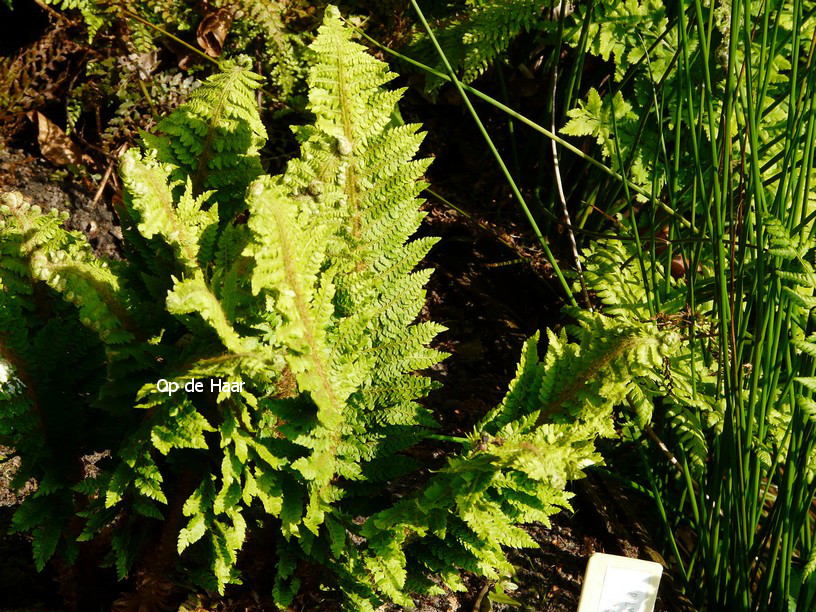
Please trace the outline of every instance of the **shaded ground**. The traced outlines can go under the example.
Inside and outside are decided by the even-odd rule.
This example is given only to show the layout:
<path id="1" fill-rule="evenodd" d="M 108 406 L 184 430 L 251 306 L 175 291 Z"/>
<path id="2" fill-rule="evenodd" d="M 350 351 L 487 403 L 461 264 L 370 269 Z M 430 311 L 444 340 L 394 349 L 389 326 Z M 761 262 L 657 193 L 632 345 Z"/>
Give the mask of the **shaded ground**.
<path id="1" fill-rule="evenodd" d="M 59 171 L 36 155 L 21 149 L 8 148 L 0 151 L 0 190 L 17 190 L 30 199 L 32 203 L 40 206 L 44 210 L 58 209 L 69 213 L 66 228 L 81 231 L 87 236 L 98 256 L 117 257 L 122 236 L 114 214 L 110 207 L 109 198 L 104 198 L 94 201 L 95 196 L 74 177 L 66 171 Z"/>
<path id="2" fill-rule="evenodd" d="M 9 533 L 13 511 L 20 497 L 30 492 L 33 488 L 33 483 L 27 486 L 21 492 L 14 492 L 9 487 L 11 479 L 19 464 L 19 458 L 13 457 L 3 463 L 2 459 L 8 457 L 11 449 L 0 447 L 0 609 L 5 610 L 22 609 L 35 610 L 56 609 L 60 603 L 51 567 L 42 573 L 36 573 L 31 553 L 31 544 L 25 536 Z"/>

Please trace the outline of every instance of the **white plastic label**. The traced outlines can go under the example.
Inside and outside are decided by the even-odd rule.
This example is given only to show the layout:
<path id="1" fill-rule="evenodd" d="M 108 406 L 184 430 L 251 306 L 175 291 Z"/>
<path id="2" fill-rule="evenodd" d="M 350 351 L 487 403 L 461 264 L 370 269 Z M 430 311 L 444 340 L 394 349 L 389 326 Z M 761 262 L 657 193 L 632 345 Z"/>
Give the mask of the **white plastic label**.
<path id="1" fill-rule="evenodd" d="M 596 553 L 590 557 L 584 579 L 578 612 L 653 612 L 663 568 L 657 563 L 619 556 Z"/>

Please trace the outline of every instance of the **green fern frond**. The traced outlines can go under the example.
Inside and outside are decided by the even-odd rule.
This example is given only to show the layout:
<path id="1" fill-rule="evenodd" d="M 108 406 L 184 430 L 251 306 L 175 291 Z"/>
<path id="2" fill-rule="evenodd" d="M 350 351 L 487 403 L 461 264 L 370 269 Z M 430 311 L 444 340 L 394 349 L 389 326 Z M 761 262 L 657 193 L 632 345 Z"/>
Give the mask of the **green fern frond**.
<path id="1" fill-rule="evenodd" d="M 613 327 L 634 331 L 647 327 L 655 330 L 665 326 L 667 337 L 673 336 L 672 349 L 655 356 L 639 377 L 633 376 L 626 390 L 626 402 L 632 411 L 636 428 L 640 429 L 651 420 L 657 402 L 664 412 L 672 440 L 682 451 L 694 476 L 699 477 L 703 472 L 708 454 L 708 439 L 721 430 L 725 416 L 723 402 L 718 398 L 716 368 L 706 356 L 703 343 L 679 339 L 679 330 L 672 332 L 674 325 L 687 325 L 688 321 L 678 317 L 685 307 L 684 281 L 667 278 L 663 267 L 658 264 L 653 271 L 648 257 L 644 262 L 647 280 L 653 274 L 660 279 L 662 312 L 654 317 L 650 316 L 646 299 L 646 280 L 636 258 L 634 248 L 619 240 L 610 239 L 595 242 L 586 250 L 585 275 L 587 286 L 602 301 L 604 314 L 610 315 Z M 590 335 L 606 338 L 601 326 Z M 698 320 L 695 324 L 705 326 L 705 320 Z"/>
<path id="2" fill-rule="evenodd" d="M 235 38 L 233 48 L 241 49 L 260 38 L 263 42 L 260 47 L 261 64 L 270 84 L 276 88 L 282 99 L 290 99 L 295 92 L 300 92 L 304 75 L 306 49 L 302 35 L 293 32 L 287 23 L 287 13 L 293 9 L 291 3 L 274 0 L 215 0 L 211 6 L 232 10 L 237 13 L 230 36 Z"/>
<path id="3" fill-rule="evenodd" d="M 564 489 L 568 481 L 583 477 L 585 468 L 602 462 L 594 446 L 598 436 L 614 436 L 611 416 L 612 408 L 622 405 L 639 380 L 646 379 L 657 385 L 661 363 L 678 349 L 676 335 L 642 323 L 625 325 L 613 318 L 595 314 L 582 317 L 576 332 L 579 343 L 569 342 L 566 335 L 549 333 L 549 347 L 543 360 L 537 359 L 537 336 L 527 341 L 514 379 L 503 402 L 484 417 L 468 440 L 463 452 L 449 460 L 420 492 L 369 518 L 360 532 L 367 538 L 366 561 L 372 586 L 386 598 L 401 602 L 408 579 L 406 558 L 416 553 L 426 564 L 414 572 L 440 574 L 445 584 L 454 589 L 463 582 L 449 564 L 492 579 L 512 570 L 503 548 L 535 546 L 521 524 L 537 520 L 547 525 L 549 516 L 569 506 L 570 494 Z M 432 549 L 438 562 L 431 562 L 426 555 Z"/>
<path id="4" fill-rule="evenodd" d="M 683 450 L 688 460 L 692 474 L 699 479 L 703 473 L 708 455 L 708 447 L 706 439 L 706 430 L 695 412 L 684 406 L 670 404 L 667 410 L 667 418 L 677 443 Z"/>
<path id="5" fill-rule="evenodd" d="M 96 258 L 87 242 L 79 232 L 69 232 L 59 227 L 65 218 L 54 211 L 44 215 L 37 206 L 32 207 L 17 194 L 7 194 L 0 209 L 0 217 L 4 234 L 4 252 L 16 262 L 5 266 L 0 279 L 3 285 L 30 294 L 30 290 L 18 285 L 17 274 L 24 272 L 29 278 L 26 282 L 42 282 L 63 295 L 66 300 L 76 306 L 82 323 L 97 333 L 103 342 L 110 345 L 127 343 L 138 335 L 138 326 L 132 317 L 132 309 L 138 309 L 138 305 L 124 298 L 120 266 Z"/>
<path id="6" fill-rule="evenodd" d="M 607 61 L 613 61 L 616 67 L 615 78 L 619 81 L 630 67 L 640 61 L 652 44 L 667 31 L 668 19 L 665 3 L 660 0 L 603 0 L 587 5 L 575 3 L 574 12 L 565 22 L 563 35 L 566 42 L 577 47 L 582 35 L 582 28 L 586 23 L 586 48 L 588 52 Z M 680 45 L 680 40 L 665 37 L 650 53 L 649 61 L 650 79 L 657 83 L 662 79 Z M 691 49 L 695 49 L 696 39 L 691 38 L 688 43 Z"/>
<path id="7" fill-rule="evenodd" d="M 352 39 L 335 10 L 330 9 L 311 49 L 315 63 L 309 73 L 310 109 L 316 117 L 315 125 L 301 129 L 301 156 L 290 164 L 280 184 L 265 179 L 251 187 L 249 224 L 254 240 L 244 253 L 254 258 L 253 293 L 265 292 L 264 287 L 276 288 L 270 296 L 283 322 L 279 339 L 290 347 L 287 360 L 301 390 L 308 393 L 317 406 L 318 427 L 301 441 L 311 453 L 292 464 L 312 485 L 307 523 L 314 531 L 337 493 L 329 483 L 335 471 L 355 480 L 360 473 L 353 460 L 366 455 L 373 461 L 396 450 L 380 444 L 373 447 L 374 453 L 360 453 L 366 442 L 347 435 L 354 431 L 386 429 L 390 423 L 430 424 L 427 413 L 412 404 L 414 399 L 428 391 L 428 382 L 412 375 L 415 369 L 435 364 L 442 355 L 425 347 L 440 327 L 426 324 L 411 327 L 421 308 L 427 274 L 412 271 L 433 243 L 430 239 L 404 245 L 421 221 L 417 197 L 423 186 L 417 180 L 429 162 L 411 163 L 421 141 L 416 126 L 391 127 L 390 116 L 401 93 L 381 89 L 394 76 Z M 377 393 L 378 389 L 405 386 L 405 394 Z"/>
<path id="8" fill-rule="evenodd" d="M 62 10 L 71 11 L 75 10 L 79 12 L 86 24 L 88 29 L 88 42 L 92 42 L 97 32 L 106 24 L 105 5 L 97 0 L 44 0 L 46 4 L 56 6 Z"/>
<path id="9" fill-rule="evenodd" d="M 145 143 L 160 163 L 173 165 L 170 177 L 174 184 L 184 186 L 190 179 L 195 197 L 207 191 L 213 191 L 212 201 L 218 203 L 222 220 L 226 220 L 244 207 L 243 200 L 247 186 L 263 173 L 259 153 L 266 140 L 266 131 L 260 118 L 254 93 L 260 87 L 261 77 L 244 67 L 242 59 L 234 61 L 227 60 L 221 61 L 221 70 L 211 76 L 192 92 L 188 100 L 157 125 L 157 134 L 142 134 Z"/>
<path id="10" fill-rule="evenodd" d="M 768 234 L 770 239 L 770 247 L 767 252 L 786 260 L 796 259 L 807 268 L 811 267 L 803 259 L 806 254 L 816 246 L 816 242 L 808 237 L 804 234 L 800 234 L 793 238 L 783 223 L 772 215 L 766 214 L 763 218 L 764 227 Z"/>
<path id="11" fill-rule="evenodd" d="M 595 88 L 591 88 L 585 101 L 578 101 L 578 107 L 568 110 L 569 121 L 559 130 L 563 134 L 573 136 L 585 136 L 592 137 L 600 147 L 604 157 L 610 159 L 612 167 L 620 171 L 621 161 L 632 157 L 631 164 L 627 164 L 626 172 L 633 182 L 647 190 L 652 188 L 653 181 L 659 190 L 666 181 L 666 170 L 651 158 L 644 148 L 635 146 L 642 137 L 640 133 L 639 118 L 631 103 L 625 99 L 620 91 L 613 96 L 607 94 L 603 99 Z M 645 197 L 639 194 L 635 196 L 641 201 L 646 201 Z"/>
<path id="12" fill-rule="evenodd" d="M 171 246 L 180 265 L 180 269 L 187 274 L 193 274 L 202 264 L 201 250 L 203 246 L 212 241 L 218 225 L 218 204 L 204 211 L 203 206 L 213 192 L 206 192 L 197 197 L 192 196 L 192 186 L 188 177 L 181 196 L 177 202 L 173 196 L 174 184 L 170 182 L 171 166 L 161 164 L 149 157 L 144 158 L 135 150 L 130 150 L 120 160 L 120 173 L 128 194 L 126 204 L 136 223 L 139 232 L 147 241 L 160 234 L 165 243 Z"/>
<path id="13" fill-rule="evenodd" d="M 466 83 L 473 81 L 486 71 L 492 62 L 509 48 L 514 39 L 524 31 L 533 31 L 543 19 L 542 14 L 546 5 L 536 0 L 467 0 L 465 13 L 446 24 L 436 35 L 443 50 L 452 66 L 461 72 L 461 80 Z M 412 51 L 426 63 L 444 72 L 444 66 L 424 33 L 419 33 L 412 44 Z M 434 93 L 442 84 L 443 80 L 428 78 L 425 89 Z"/>

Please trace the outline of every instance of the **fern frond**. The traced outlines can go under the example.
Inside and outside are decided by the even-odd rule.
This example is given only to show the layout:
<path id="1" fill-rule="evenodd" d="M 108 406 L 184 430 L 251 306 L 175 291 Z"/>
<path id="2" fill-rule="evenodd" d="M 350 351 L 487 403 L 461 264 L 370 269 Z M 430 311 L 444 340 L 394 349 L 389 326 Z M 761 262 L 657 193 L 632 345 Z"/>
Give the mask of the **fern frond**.
<path id="1" fill-rule="evenodd" d="M 310 393 L 318 408 L 319 418 L 327 428 L 336 428 L 342 417 L 342 407 L 351 389 L 340 390 L 338 383 L 347 378 L 329 367 L 326 333 L 333 310 L 331 303 L 334 289 L 330 277 L 318 275 L 324 263 L 323 248 L 332 227 L 316 219 L 310 220 L 309 211 L 300 211 L 296 202 L 288 198 L 280 187 L 267 181 L 256 183 L 252 188 L 249 202 L 251 213 L 249 224 L 255 240 L 244 253 L 255 258 L 252 280 L 253 293 L 267 292 L 272 288 L 275 307 L 283 316 L 283 323 L 279 331 L 279 341 L 290 350 L 289 363 L 302 389 Z"/>
<path id="2" fill-rule="evenodd" d="M 503 547 L 529 547 L 535 543 L 520 526 L 527 521 L 547 522 L 550 515 L 569 506 L 570 494 L 564 489 L 568 481 L 584 476 L 584 468 L 602 461 L 594 446 L 598 436 L 614 436 L 611 409 L 624 403 L 638 381 L 657 382 L 662 362 L 677 350 L 677 339 L 673 333 L 659 331 L 655 325 L 629 324 L 598 314 L 583 316 L 575 332 L 580 342 L 570 343 L 566 335 L 549 333 L 550 345 L 542 361 L 537 360 L 537 336 L 526 342 L 515 378 L 501 404 L 486 415 L 476 427 L 462 453 L 451 458 L 421 491 L 370 517 L 360 532 L 367 538 L 366 562 L 371 574 L 371 585 L 386 597 L 398 602 L 407 581 L 407 554 L 418 554 L 426 561 L 420 572 L 438 574 L 453 589 L 463 582 L 450 565 L 493 579 L 511 570 Z M 427 555 L 431 549 L 438 562 L 431 562 Z M 393 548 L 396 540 L 406 552 Z"/>
<path id="3" fill-rule="evenodd" d="M 194 198 L 189 177 L 177 203 L 173 198 L 174 184 L 170 182 L 171 166 L 161 164 L 149 157 L 144 158 L 132 148 L 120 160 L 120 173 L 127 190 L 126 206 L 143 238 L 149 240 L 159 234 L 173 249 L 182 271 L 192 275 L 200 266 L 202 259 L 200 251 L 216 232 L 218 220 L 218 208 L 217 203 L 205 211 L 202 207 L 212 193 L 208 192 Z"/>
<path id="4" fill-rule="evenodd" d="M 395 449 L 376 444 L 374 454 L 359 452 L 365 443 L 348 435 L 353 431 L 385 429 L 393 422 L 430 424 L 426 414 L 413 405 L 413 399 L 427 392 L 429 385 L 412 374 L 415 369 L 435 364 L 442 355 L 425 347 L 440 327 L 432 325 L 410 326 L 420 311 L 427 274 L 412 271 L 433 243 L 430 239 L 404 245 L 421 221 L 416 197 L 423 186 L 417 181 L 428 162 L 411 163 L 421 141 L 416 126 L 391 127 L 391 113 L 402 92 L 381 89 L 394 76 L 352 39 L 331 7 L 311 49 L 315 63 L 309 73 L 310 107 L 316 118 L 315 125 L 301 129 L 301 156 L 290 164 L 280 183 L 264 179 L 250 188 L 250 227 L 254 239 L 244 254 L 254 257 L 253 292 L 268 294 L 283 323 L 277 337 L 290 348 L 287 360 L 301 390 L 308 393 L 317 406 L 318 427 L 300 441 L 311 453 L 292 464 L 307 480 L 314 481 L 306 521 L 314 532 L 337 492 L 328 484 L 335 471 L 349 478 L 360 478 L 354 459 L 367 455 L 373 461 Z M 378 417 L 366 420 L 361 417 L 369 411 Z M 401 386 L 406 390 L 401 394 L 390 391 Z"/>
<path id="5" fill-rule="evenodd" d="M 138 333 L 138 325 L 132 318 L 132 310 L 139 307 L 124 290 L 119 267 L 96 257 L 85 239 L 80 233 L 63 230 L 60 226 L 64 218 L 54 212 L 43 215 L 38 207 L 28 205 L 19 194 L 9 194 L 4 197 L 0 212 L 3 224 L 5 251 L 11 256 L 11 249 L 17 249 L 14 258 L 17 262 L 5 270 L 19 273 L 24 270 L 32 282 L 40 281 L 64 295 L 65 299 L 77 307 L 82 323 L 97 333 L 102 341 L 110 345 L 122 344 L 134 339 Z M 2 280 L 4 285 L 17 283 L 9 273 L 3 273 Z"/>
<path id="6" fill-rule="evenodd" d="M 170 176 L 175 185 L 185 185 L 188 179 L 192 182 L 193 194 L 197 196 L 208 191 L 214 192 L 212 199 L 219 204 L 222 221 L 227 219 L 243 208 L 243 199 L 247 186 L 263 173 L 259 153 L 266 140 L 266 132 L 259 115 L 254 93 L 260 86 L 261 77 L 244 67 L 241 60 L 233 61 L 223 60 L 221 70 L 211 76 L 194 90 L 186 102 L 157 125 L 158 134 L 142 134 L 145 143 L 159 162 L 174 166 Z"/>
<path id="7" fill-rule="evenodd" d="M 237 45 L 243 44 L 245 49 L 249 43 L 261 38 L 264 42 L 260 46 L 260 53 L 263 71 L 271 85 L 278 90 L 282 99 L 290 99 L 295 92 L 300 92 L 305 68 L 304 56 L 306 51 L 302 36 L 291 31 L 286 22 L 287 12 L 292 10 L 292 4 L 278 0 L 215 0 L 211 5 L 242 12 L 240 18 L 234 21 L 230 37 L 235 36 L 238 40 Z"/>
<path id="8" fill-rule="evenodd" d="M 486 71 L 492 62 L 509 48 L 514 39 L 523 32 L 533 30 L 542 19 L 542 13 L 546 5 L 534 0 L 467 0 L 465 13 L 446 24 L 436 35 L 451 65 L 461 71 L 461 80 L 466 83 L 473 81 Z M 418 33 L 412 45 L 412 51 L 423 59 L 426 64 L 433 66 L 441 72 L 445 71 L 444 66 L 424 33 Z M 426 88 L 429 92 L 435 92 L 442 84 L 443 80 L 427 77 Z"/>

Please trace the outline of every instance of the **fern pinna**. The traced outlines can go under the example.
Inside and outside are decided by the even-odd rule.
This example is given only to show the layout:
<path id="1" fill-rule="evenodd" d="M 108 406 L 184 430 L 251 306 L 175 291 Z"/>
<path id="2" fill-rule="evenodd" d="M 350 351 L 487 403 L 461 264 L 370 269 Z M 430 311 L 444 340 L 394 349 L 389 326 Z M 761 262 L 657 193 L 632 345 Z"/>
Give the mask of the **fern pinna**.
<path id="1" fill-rule="evenodd" d="M 301 151 L 280 177 L 264 175 L 258 155 L 265 138 L 253 94 L 260 80 L 238 60 L 228 61 L 136 150 L 125 153 L 119 166 L 126 197 L 120 210 L 127 259 L 107 262 L 96 257 L 81 235 L 61 229 L 61 217 L 29 206 L 18 194 L 5 194 L 1 210 L 0 439 L 24 459 L 17 481 L 35 478 L 40 486 L 16 511 L 14 529 L 32 532 L 39 567 L 56 554 L 71 563 L 81 551 L 78 541 L 104 543 L 120 577 L 134 575 L 137 589 L 147 589 L 165 576 L 186 576 L 200 587 L 220 591 L 239 580 L 238 553 L 262 520 L 277 527 L 277 570 L 272 594 L 280 607 L 292 602 L 306 567 L 326 567 L 325 582 L 343 594 L 350 610 L 372 610 L 387 600 L 410 606 L 412 593 L 464 588 L 462 570 L 494 578 L 512 571 L 503 548 L 535 544 L 520 525 L 542 520 L 569 503 L 565 483 L 599 460 L 593 440 L 613 433 L 611 410 L 636 387 L 657 388 L 662 357 L 674 351 L 674 339 L 655 325 L 617 325 L 603 314 L 586 315 L 575 329 L 576 343 L 550 333 L 548 355 L 539 363 L 535 338 L 527 343 L 517 377 L 503 403 L 481 420 L 458 454 L 416 491 L 390 501 L 387 485 L 416 466 L 401 452 L 425 438 L 435 425 L 431 412 L 418 402 L 434 385 L 418 373 L 445 357 L 428 345 L 443 327 L 419 321 L 429 270 L 415 270 L 435 239 L 410 239 L 423 218 L 418 197 L 428 160 L 414 160 L 423 137 L 416 126 L 391 121 L 402 91 L 384 88 L 395 75 L 352 40 L 336 9 L 330 7 L 312 47 L 308 102 L 315 122 L 297 129 Z"/>

